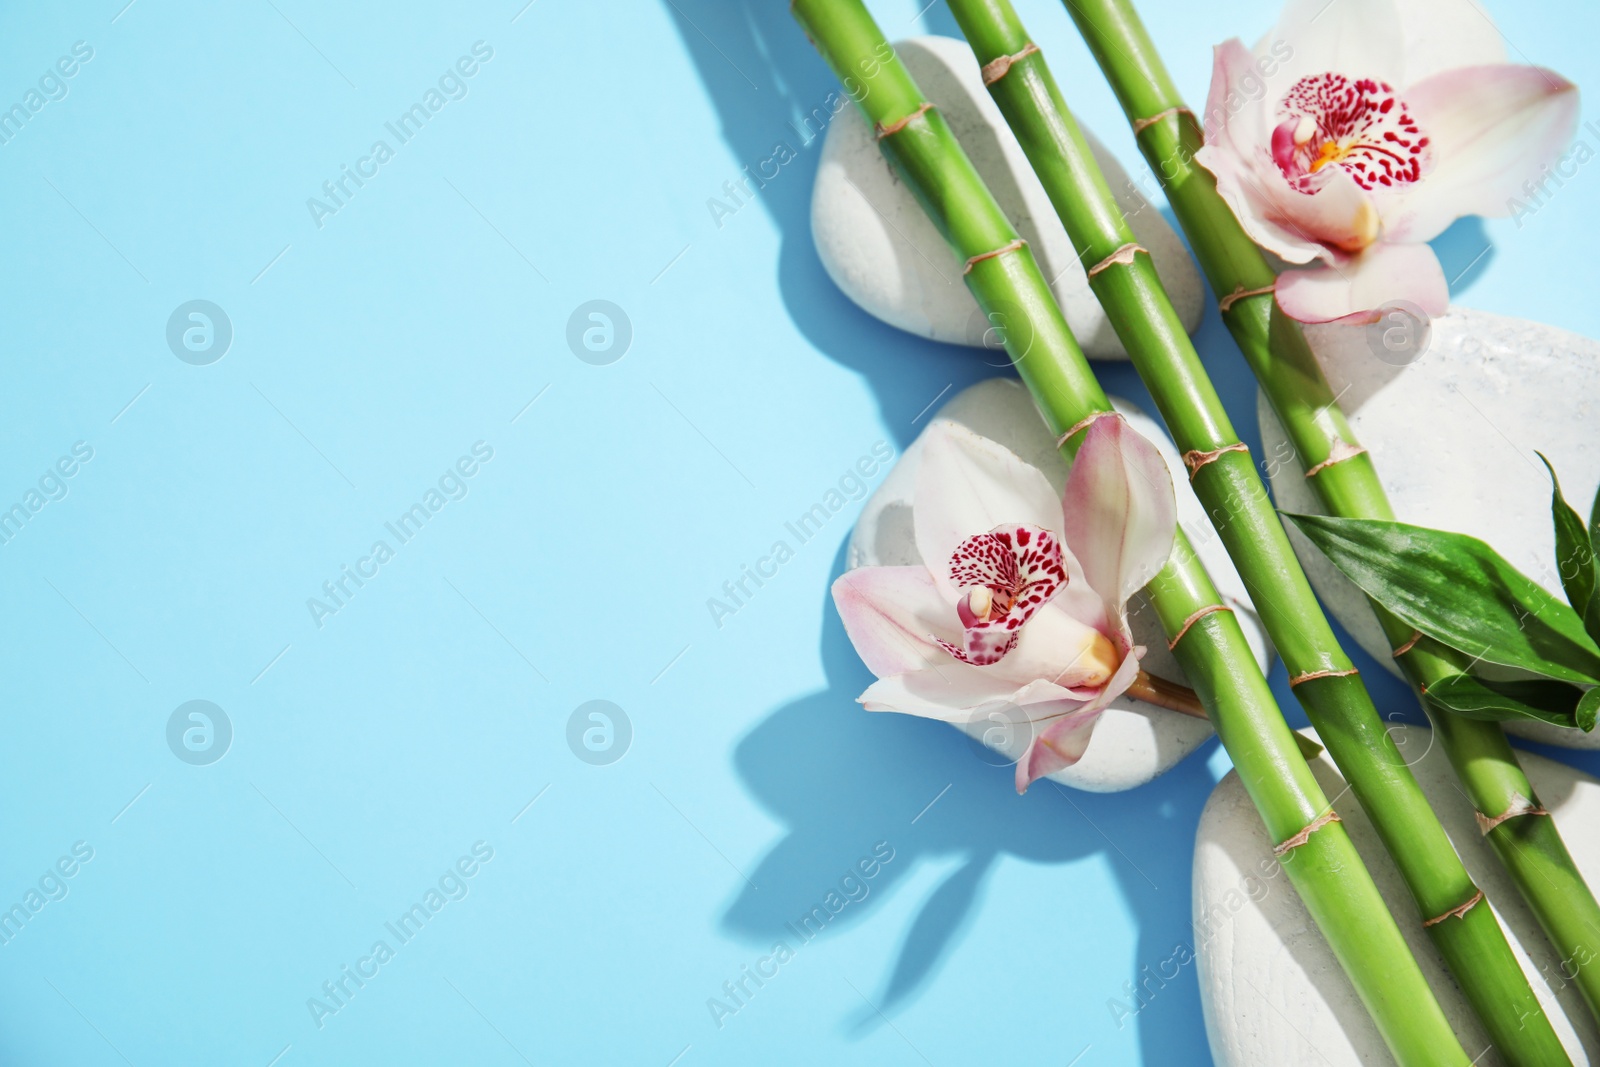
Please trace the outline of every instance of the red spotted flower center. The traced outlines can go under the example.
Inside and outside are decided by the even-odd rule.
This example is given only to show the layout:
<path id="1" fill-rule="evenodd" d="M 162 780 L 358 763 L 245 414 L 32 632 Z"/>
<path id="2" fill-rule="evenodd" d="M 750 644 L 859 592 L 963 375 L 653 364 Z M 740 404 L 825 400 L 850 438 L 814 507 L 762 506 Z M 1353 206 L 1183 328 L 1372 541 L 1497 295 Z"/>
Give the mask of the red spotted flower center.
<path id="1" fill-rule="evenodd" d="M 1371 79 L 1353 79 L 1331 72 L 1300 78 L 1291 88 L 1276 110 L 1279 123 L 1272 134 L 1272 158 L 1296 190 L 1307 195 L 1316 192 L 1331 174 L 1330 166 L 1344 170 L 1363 190 L 1374 190 L 1417 182 L 1431 167 L 1430 141 L 1389 84 Z"/>
<path id="2" fill-rule="evenodd" d="M 963 627 L 963 646 L 942 640 L 937 642 L 957 660 L 978 666 L 996 663 L 1015 646 L 1020 627 L 1067 583 L 1061 547 L 1053 534 L 1036 526 L 1009 524 L 966 539 L 957 548 L 949 562 L 950 579 L 962 592 L 956 608 Z"/>

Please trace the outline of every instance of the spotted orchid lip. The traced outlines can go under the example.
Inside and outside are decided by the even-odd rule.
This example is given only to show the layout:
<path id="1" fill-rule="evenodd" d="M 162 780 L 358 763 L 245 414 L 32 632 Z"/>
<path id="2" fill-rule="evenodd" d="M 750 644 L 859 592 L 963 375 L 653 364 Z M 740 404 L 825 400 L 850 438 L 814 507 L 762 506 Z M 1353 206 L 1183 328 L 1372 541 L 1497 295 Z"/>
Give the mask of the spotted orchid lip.
<path id="1" fill-rule="evenodd" d="M 1006 524 L 966 539 L 957 547 L 948 564 L 951 581 L 963 592 L 956 608 L 963 627 L 962 645 L 935 638 L 940 647 L 962 662 L 979 666 L 997 663 L 1015 646 L 1021 626 L 1068 583 L 1061 546 L 1054 534 L 1040 527 L 1023 524 Z"/>
<path id="2" fill-rule="evenodd" d="M 1274 161 L 1295 190 L 1308 195 L 1317 191 L 1326 179 L 1331 166 L 1342 170 L 1366 191 L 1407 185 L 1419 181 L 1432 166 L 1431 141 L 1389 83 L 1366 78 L 1354 79 L 1331 72 L 1303 77 L 1290 88 L 1278 107 L 1279 124 L 1273 129 L 1271 152 Z"/>

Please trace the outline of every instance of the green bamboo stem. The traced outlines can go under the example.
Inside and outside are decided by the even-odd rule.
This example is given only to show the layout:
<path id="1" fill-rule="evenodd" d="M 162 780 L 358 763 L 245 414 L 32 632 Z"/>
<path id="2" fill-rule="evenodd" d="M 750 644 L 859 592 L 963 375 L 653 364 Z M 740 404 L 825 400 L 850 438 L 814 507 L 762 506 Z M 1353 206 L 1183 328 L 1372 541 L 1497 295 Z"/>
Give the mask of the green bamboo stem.
<path id="1" fill-rule="evenodd" d="M 1235 296 L 1222 315 L 1289 436 L 1321 502 L 1331 515 L 1392 520 L 1393 512 L 1368 454 L 1362 451 L 1300 327 L 1282 315 L 1269 291 L 1277 276 L 1216 190 L 1213 178 L 1192 159 L 1203 141 L 1200 125 L 1184 105 L 1129 0 L 1066 0 L 1067 7 L 1115 92 L 1134 129 L 1142 152 L 1158 177 L 1219 301 Z M 1576 867 L 1550 817 L 1528 814 L 1503 821 L 1487 837 L 1562 957 L 1561 973 L 1548 976 L 1556 987 L 1575 981 L 1596 1017 L 1600 1020 L 1600 904 Z M 1423 701 L 1442 747 L 1477 811 L 1492 817 L 1536 796 L 1499 724 L 1437 714 Z M 1398 659 L 1419 698 L 1429 686 L 1460 671 L 1468 664 L 1464 656 L 1424 641 Z M 1411 639 L 1411 630 L 1374 602 L 1373 606 L 1393 647 L 1402 648 Z M 1159 114 L 1167 117 L 1153 124 L 1141 121 Z"/>
<path id="2" fill-rule="evenodd" d="M 1090 282 L 1181 448 L 1196 460 L 1191 479 L 1249 589 L 1309 716 L 1370 818 L 1412 893 L 1421 920 L 1503 1053 L 1515 1064 L 1569 1064 L 1498 923 L 1478 892 L 1325 617 L 1245 448 L 1241 445 L 1153 267 L 1120 211 L 1045 63 L 1007 0 L 950 0 L 950 7 L 977 56 L 992 95 L 1038 175 L 1083 262 L 1090 265 Z"/>
<path id="3" fill-rule="evenodd" d="M 1071 454 L 1078 444 L 1076 427 L 1111 409 L 1035 262 L 954 139 L 942 117 L 928 104 L 859 0 L 794 0 L 793 12 L 880 136 L 882 150 L 960 258 L 968 261 L 965 280 L 984 312 L 1005 317 L 1007 350 L 1055 433 L 1069 435 L 1063 447 Z M 1227 611 L 1181 530 L 1172 557 L 1146 590 L 1187 677 L 1205 706 L 1273 840 L 1288 843 L 1332 810 L 1289 731 L 1232 612 Z M 1426 1064 L 1464 1067 L 1468 1062 L 1341 823 L 1328 821 L 1284 852 L 1283 866 L 1402 1067 Z"/>

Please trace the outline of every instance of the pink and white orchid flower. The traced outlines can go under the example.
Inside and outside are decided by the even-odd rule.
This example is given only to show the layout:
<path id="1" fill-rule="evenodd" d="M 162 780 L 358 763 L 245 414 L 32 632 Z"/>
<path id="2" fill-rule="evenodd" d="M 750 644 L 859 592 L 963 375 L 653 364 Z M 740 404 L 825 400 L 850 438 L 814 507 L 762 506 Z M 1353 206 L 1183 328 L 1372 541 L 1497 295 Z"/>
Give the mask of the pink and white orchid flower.
<path id="1" fill-rule="evenodd" d="M 1016 767 L 1017 790 L 1080 759 L 1102 710 L 1135 682 L 1144 648 L 1134 644 L 1126 619 L 1126 601 L 1154 577 L 1172 552 L 1177 512 L 1170 475 L 1158 451 L 1115 416 L 1094 421 L 1072 465 L 1064 496 L 1058 499 L 1044 474 L 1000 445 L 951 422 L 937 422 L 926 434 L 915 483 L 912 518 L 917 549 L 925 564 L 860 568 L 846 573 L 833 586 L 834 599 L 854 647 L 878 680 L 858 699 L 868 710 L 901 712 L 964 724 L 1002 707 L 1020 709 L 1033 734 Z"/>
<path id="2" fill-rule="evenodd" d="M 1478 10 L 1452 12 L 1438 0 L 1288 0 L 1274 32 L 1253 53 L 1236 38 L 1217 47 L 1205 119 L 1207 142 L 1195 158 L 1217 178 L 1218 190 L 1254 240 L 1290 264 L 1319 264 L 1280 275 L 1275 298 L 1288 315 L 1303 322 L 1377 322 L 1380 305 L 1406 300 L 1431 316 L 1448 310 L 1448 283 L 1427 242 L 1464 215 L 1504 216 L 1570 140 L 1577 120 L 1578 94 L 1571 82 L 1545 69 L 1507 63 L 1498 32 Z"/>

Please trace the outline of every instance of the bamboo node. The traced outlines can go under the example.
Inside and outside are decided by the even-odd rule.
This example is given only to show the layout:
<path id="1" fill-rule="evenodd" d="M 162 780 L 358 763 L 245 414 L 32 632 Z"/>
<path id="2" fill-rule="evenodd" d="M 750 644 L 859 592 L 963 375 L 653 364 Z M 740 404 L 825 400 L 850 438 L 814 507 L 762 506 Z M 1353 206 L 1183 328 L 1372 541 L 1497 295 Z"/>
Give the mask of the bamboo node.
<path id="1" fill-rule="evenodd" d="M 1307 843 L 1312 833 L 1332 823 L 1343 822 L 1337 812 L 1330 809 L 1291 837 L 1274 847 L 1273 854 L 1280 857 L 1290 851 Z"/>
<path id="2" fill-rule="evenodd" d="M 1337 440 L 1331 450 L 1328 458 L 1312 467 L 1305 472 L 1305 477 L 1309 479 L 1318 474 L 1326 468 L 1367 453 L 1365 446 L 1355 445 L 1345 441 L 1341 438 Z"/>
<path id="3" fill-rule="evenodd" d="M 1038 46 L 1031 41 L 1015 54 L 1000 56 L 984 65 L 981 71 L 983 82 L 987 87 L 1006 75 L 1013 64 L 1028 56 L 1040 52 Z"/>
<path id="4" fill-rule="evenodd" d="M 1175 106 L 1164 110 L 1146 118 L 1137 119 L 1132 122 L 1132 131 L 1136 136 L 1141 133 L 1147 128 L 1177 114 L 1192 114 L 1188 108 L 1180 106 Z"/>
<path id="5" fill-rule="evenodd" d="M 875 135 L 877 139 L 882 139 L 898 132 L 904 128 L 911 122 L 935 107 L 931 102 L 924 101 L 916 110 L 903 118 L 891 123 L 887 126 L 880 124 L 875 124 Z"/>
<path id="6" fill-rule="evenodd" d="M 1436 925 L 1450 918 L 1463 918 L 1468 911 L 1484 899 L 1484 894 L 1480 888 L 1464 903 L 1437 916 L 1423 921 L 1424 928 Z"/>
<path id="7" fill-rule="evenodd" d="M 1398 658 L 1413 648 L 1424 636 L 1421 631 L 1413 631 L 1412 635 L 1400 646 L 1392 651 L 1392 658 Z"/>
<path id="8" fill-rule="evenodd" d="M 1225 605 L 1217 604 L 1202 608 L 1192 614 L 1186 619 L 1178 632 L 1169 642 L 1169 651 L 1174 650 L 1179 642 L 1196 622 L 1208 615 L 1219 612 L 1233 612 L 1232 608 Z"/>
<path id="9" fill-rule="evenodd" d="M 1326 678 L 1356 676 L 1361 672 L 1353 667 L 1347 670 L 1338 670 L 1328 669 L 1302 673 L 1292 676 L 1289 680 L 1289 684 L 1292 688 L 1306 682 Z"/>
<path id="10" fill-rule="evenodd" d="M 1068 441 L 1079 432 L 1086 429 L 1095 422 L 1106 417 L 1121 417 L 1116 411 L 1100 411 L 1092 414 L 1076 423 L 1057 438 L 1056 445 L 1058 449 L 1065 446 Z"/>
<path id="11" fill-rule="evenodd" d="M 1246 289 L 1241 285 L 1236 287 L 1233 291 L 1219 300 L 1219 313 L 1227 313 L 1235 303 L 1241 300 L 1260 295 L 1272 294 L 1275 290 L 1275 285 L 1252 289 Z"/>
<path id="12" fill-rule="evenodd" d="M 1482 835 L 1486 836 L 1499 825 L 1513 818 L 1525 815 L 1550 816 L 1550 812 L 1540 806 L 1530 799 L 1514 793 L 1510 805 L 1507 810 L 1495 816 L 1486 816 L 1480 812 L 1474 812 Z"/>
<path id="13" fill-rule="evenodd" d="M 1243 452 L 1248 453 L 1248 446 L 1241 442 L 1236 442 L 1211 451 L 1191 450 L 1185 453 L 1183 457 L 1183 462 L 1190 472 L 1191 482 L 1200 468 L 1218 459 L 1225 454 L 1232 452 Z"/>
<path id="14" fill-rule="evenodd" d="M 1131 265 L 1139 252 L 1148 255 L 1148 250 L 1136 243 L 1130 242 L 1122 246 L 1087 271 L 1087 277 L 1091 279 L 1101 272 L 1114 265 Z"/>
<path id="15" fill-rule="evenodd" d="M 1019 237 L 1006 245 L 994 250 L 978 254 L 968 259 L 962 274 L 970 273 L 974 266 L 982 261 L 1021 249 L 1026 246 L 1026 241 Z"/>

